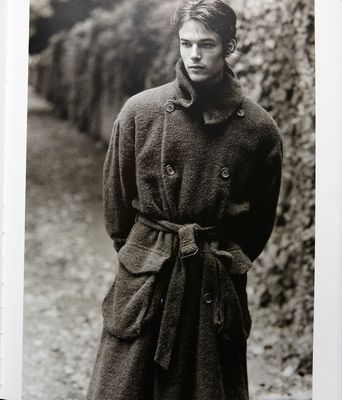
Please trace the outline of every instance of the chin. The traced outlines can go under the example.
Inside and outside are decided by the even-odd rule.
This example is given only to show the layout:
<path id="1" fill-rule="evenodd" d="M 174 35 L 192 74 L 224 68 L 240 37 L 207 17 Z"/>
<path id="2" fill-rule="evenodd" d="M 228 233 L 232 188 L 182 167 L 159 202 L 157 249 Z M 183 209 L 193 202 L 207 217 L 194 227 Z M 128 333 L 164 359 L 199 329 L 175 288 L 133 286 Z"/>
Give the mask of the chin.
<path id="1" fill-rule="evenodd" d="M 194 82 L 204 82 L 208 80 L 208 77 L 206 76 L 199 76 L 201 75 L 194 74 L 190 72 L 191 73 L 188 73 L 190 79 Z"/>

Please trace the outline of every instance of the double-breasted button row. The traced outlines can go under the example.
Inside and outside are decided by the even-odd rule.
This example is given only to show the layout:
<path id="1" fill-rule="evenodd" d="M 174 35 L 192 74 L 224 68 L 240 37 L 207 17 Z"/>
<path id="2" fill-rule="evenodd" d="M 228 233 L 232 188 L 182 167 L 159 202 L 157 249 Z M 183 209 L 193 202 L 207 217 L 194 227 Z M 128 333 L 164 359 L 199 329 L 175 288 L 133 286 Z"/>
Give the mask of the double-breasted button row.
<path id="1" fill-rule="evenodd" d="M 171 176 L 175 174 L 175 172 L 174 168 L 170 165 L 166 165 L 165 170 L 167 174 L 167 175 Z"/>
<path id="2" fill-rule="evenodd" d="M 175 169 L 169 164 L 165 166 L 165 170 L 167 175 L 171 176 L 175 174 Z M 221 170 L 221 176 L 225 179 L 229 178 L 230 174 L 229 169 L 226 167 L 222 167 Z"/>
<path id="3" fill-rule="evenodd" d="M 175 110 L 175 106 L 172 102 L 168 102 L 165 107 L 166 111 L 170 113 L 174 111 Z"/>

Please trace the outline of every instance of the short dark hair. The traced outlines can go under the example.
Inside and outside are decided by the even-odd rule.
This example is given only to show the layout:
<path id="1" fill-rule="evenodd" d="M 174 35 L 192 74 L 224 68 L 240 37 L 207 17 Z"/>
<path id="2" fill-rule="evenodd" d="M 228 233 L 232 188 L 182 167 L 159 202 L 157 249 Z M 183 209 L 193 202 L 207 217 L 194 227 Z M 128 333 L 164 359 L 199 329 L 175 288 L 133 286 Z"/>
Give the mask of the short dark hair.
<path id="1" fill-rule="evenodd" d="M 228 56 L 235 51 L 237 43 L 236 32 L 236 21 L 237 19 L 235 11 L 225 2 L 221 0 L 185 0 L 176 10 L 171 20 L 171 24 L 178 32 L 186 21 L 191 20 L 195 20 L 202 23 L 207 28 L 217 33 L 221 38 L 225 56 Z"/>

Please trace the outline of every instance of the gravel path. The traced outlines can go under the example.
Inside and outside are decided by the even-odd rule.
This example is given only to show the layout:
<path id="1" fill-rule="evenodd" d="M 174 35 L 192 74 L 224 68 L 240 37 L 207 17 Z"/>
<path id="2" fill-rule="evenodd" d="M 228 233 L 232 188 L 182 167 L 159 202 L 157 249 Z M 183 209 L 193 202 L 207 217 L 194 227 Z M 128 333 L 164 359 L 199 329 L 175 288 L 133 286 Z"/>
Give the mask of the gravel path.
<path id="1" fill-rule="evenodd" d="M 105 155 L 104 147 L 87 136 L 83 135 L 69 122 L 56 119 L 49 105 L 30 90 L 29 95 L 26 214 L 26 246 L 23 379 L 23 400 L 84 400 L 102 325 L 100 306 L 106 291 L 114 277 L 117 262 L 110 240 L 105 232 L 102 214 L 102 167 Z M 310 399 L 311 376 L 299 377 L 288 367 L 284 369 L 279 358 L 281 331 L 270 327 L 267 310 L 259 310 L 251 301 L 251 311 L 254 321 L 249 347 L 249 369 L 251 396 L 253 400 Z M 249 293 L 253 300 L 253 275 L 251 275 Z"/>
<path id="2" fill-rule="evenodd" d="M 90 138 L 79 133 L 68 121 L 56 120 L 47 104 L 31 92 L 29 104 L 26 215 L 26 249 L 24 327 L 23 400 L 74 400 L 83 399 L 94 359 L 101 328 L 100 302 L 115 273 L 116 263 L 111 243 L 104 230 L 102 212 L 101 166 L 105 155 L 104 148 L 96 145 Z"/>

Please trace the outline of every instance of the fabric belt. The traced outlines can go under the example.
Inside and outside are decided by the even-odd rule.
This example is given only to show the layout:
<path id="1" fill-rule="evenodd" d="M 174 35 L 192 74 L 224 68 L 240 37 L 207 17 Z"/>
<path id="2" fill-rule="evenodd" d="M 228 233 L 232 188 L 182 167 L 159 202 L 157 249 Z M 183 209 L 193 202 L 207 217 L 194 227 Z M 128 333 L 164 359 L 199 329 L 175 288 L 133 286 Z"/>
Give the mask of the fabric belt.
<path id="1" fill-rule="evenodd" d="M 180 224 L 173 223 L 165 220 L 152 220 L 141 214 L 137 216 L 137 221 L 156 230 L 172 233 L 178 235 L 178 245 L 179 253 L 174 267 L 171 273 L 167 294 L 165 301 L 164 308 L 154 360 L 158 364 L 165 370 L 169 369 L 175 340 L 178 322 L 180 317 L 181 309 L 185 286 L 185 274 L 186 264 L 198 253 L 199 248 L 195 238 L 204 237 L 203 254 L 203 263 L 215 269 L 217 256 L 225 257 L 231 260 L 232 256 L 228 251 L 218 250 L 215 238 L 217 232 L 215 226 L 203 227 L 196 223 Z"/>
<path id="2" fill-rule="evenodd" d="M 216 233 L 216 226 L 206 227 L 201 227 L 198 223 L 180 224 L 173 223 L 165 220 L 155 220 L 149 219 L 142 215 L 138 215 L 138 220 L 145 225 L 157 230 L 178 234 L 179 242 L 179 246 L 180 256 L 182 259 L 187 258 L 193 256 L 197 253 L 199 249 L 196 242 L 196 236 L 198 235 L 210 237 Z"/>

